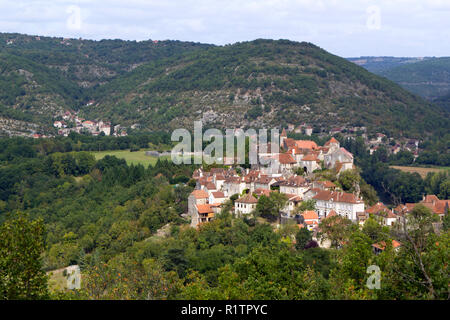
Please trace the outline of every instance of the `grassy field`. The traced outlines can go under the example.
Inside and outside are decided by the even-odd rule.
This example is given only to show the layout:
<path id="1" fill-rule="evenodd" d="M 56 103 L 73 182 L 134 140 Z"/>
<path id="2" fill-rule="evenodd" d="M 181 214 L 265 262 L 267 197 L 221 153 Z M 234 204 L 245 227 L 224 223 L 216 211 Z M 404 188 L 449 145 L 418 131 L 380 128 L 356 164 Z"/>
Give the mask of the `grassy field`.
<path id="1" fill-rule="evenodd" d="M 135 152 L 131 152 L 127 149 L 128 150 L 120 150 L 92 152 L 92 153 L 98 161 L 107 155 L 115 156 L 118 158 L 125 159 L 128 165 L 135 164 L 133 165 L 141 164 L 145 167 L 148 167 L 148 165 L 154 165 L 157 161 L 159 157 L 149 156 L 145 155 L 146 150 L 143 150 Z M 168 159 L 166 160 L 171 160 L 171 156 L 161 156 L 160 159 L 163 160 Z M 185 156 L 186 159 L 190 158 L 190 156 Z"/>
<path id="2" fill-rule="evenodd" d="M 417 172 L 424 179 L 429 172 L 433 172 L 445 171 L 450 169 L 449 167 L 435 167 L 431 168 L 419 167 L 399 166 L 389 166 L 392 168 L 400 170 L 406 172 L 412 173 Z"/>
<path id="3" fill-rule="evenodd" d="M 101 159 L 107 155 L 115 156 L 118 158 L 125 159 L 128 165 L 135 164 L 133 165 L 141 164 L 145 167 L 151 165 L 153 166 L 157 161 L 159 157 L 149 156 L 145 155 L 145 150 L 135 152 L 131 152 L 128 150 L 116 150 L 112 151 L 108 151 L 92 152 L 97 160 Z M 160 159 L 170 159 L 170 156 L 164 156 Z"/>

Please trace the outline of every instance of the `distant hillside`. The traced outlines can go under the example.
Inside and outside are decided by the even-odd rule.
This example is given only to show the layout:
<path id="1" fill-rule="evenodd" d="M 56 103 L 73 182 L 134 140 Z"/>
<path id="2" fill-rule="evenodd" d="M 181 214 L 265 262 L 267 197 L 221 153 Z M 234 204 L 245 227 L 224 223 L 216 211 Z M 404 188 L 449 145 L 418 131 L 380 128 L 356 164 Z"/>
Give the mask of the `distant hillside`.
<path id="1" fill-rule="evenodd" d="M 387 78 L 397 83 L 407 90 L 424 98 L 430 101 L 437 100 L 450 93 L 450 57 L 438 58 L 424 57 L 426 58 L 408 58 L 386 57 L 362 57 L 358 58 L 348 58 L 348 60 L 365 68 L 371 72 Z"/>
<path id="2" fill-rule="evenodd" d="M 144 65 L 100 88 L 94 94 L 100 106 L 83 108 L 84 114 L 94 117 L 106 115 L 118 122 L 139 123 L 152 129 L 161 128 L 191 127 L 194 119 L 203 119 L 208 126 L 232 127 L 239 126 L 273 126 L 306 123 L 329 130 L 332 126 L 346 125 L 365 126 L 372 132 L 382 130 L 393 135 L 401 135 L 423 137 L 425 133 L 440 131 L 449 126 L 446 114 L 440 109 L 411 94 L 392 82 L 379 77 L 344 59 L 333 55 L 310 43 L 301 43 L 284 40 L 257 40 L 221 47 L 213 47 L 186 54 L 180 59 L 167 59 Z"/>
<path id="3" fill-rule="evenodd" d="M 51 120 L 48 115 L 56 114 L 65 106 L 72 106 L 76 105 L 78 100 L 83 100 L 83 94 L 82 89 L 75 83 L 65 78 L 59 71 L 26 58 L 11 54 L 0 52 L 0 114 L 20 120 L 39 121 Z"/>
<path id="4" fill-rule="evenodd" d="M 369 57 L 360 57 L 346 58 L 350 61 L 356 64 L 365 68 L 371 72 L 376 74 L 380 74 L 385 71 L 401 66 L 415 63 L 428 60 L 434 58 L 428 57 L 421 58 L 411 57 L 373 57 L 367 56 Z"/>
<path id="5" fill-rule="evenodd" d="M 80 110 L 84 118 L 108 120 L 126 126 L 138 123 L 146 130 L 169 130 L 180 127 L 192 127 L 193 120 L 202 119 L 206 126 L 225 127 L 257 127 L 307 123 L 319 130 L 343 125 L 366 126 L 370 132 L 383 132 L 390 135 L 423 138 L 427 135 L 438 136 L 448 131 L 448 113 L 438 106 L 432 105 L 388 80 L 377 76 L 349 61 L 331 54 L 313 44 L 279 40 L 259 40 L 222 46 L 176 41 L 137 41 L 106 40 L 98 41 L 42 37 L 13 34 L 0 34 L 0 132 L 15 132 L 21 128 L 36 130 L 52 130 L 51 124 L 54 117 L 69 109 Z M 85 102 L 95 100 L 94 104 L 88 107 Z"/>
<path id="6" fill-rule="evenodd" d="M 448 111 L 450 111 L 450 92 L 448 95 L 441 97 L 435 100 L 434 103 L 435 103 Z"/>
<path id="7" fill-rule="evenodd" d="M 186 51 L 207 47 L 211 45 L 190 42 L 174 41 L 154 41 L 150 40 L 144 41 L 104 40 L 98 41 L 79 39 L 72 39 L 15 34 L 0 33 L 0 52 L 19 56 L 58 70 L 68 79 L 76 82 L 80 87 L 90 87 L 107 82 L 116 76 L 126 73 L 140 65 L 151 61 L 176 55 Z"/>
<path id="8" fill-rule="evenodd" d="M 427 99 L 433 101 L 450 93 L 450 57 L 444 58 L 437 58 L 412 64 L 404 65 L 387 70 L 379 74 L 399 84 L 406 89 Z"/>
<path id="9" fill-rule="evenodd" d="M 10 132 L 2 123 L 13 124 L 15 133 L 20 132 L 20 126 L 26 131 L 46 131 L 51 127 L 52 119 L 66 110 L 77 110 L 88 101 L 92 91 L 97 87 L 106 83 L 129 72 L 138 66 L 151 61 L 178 55 L 185 52 L 211 46 L 210 45 L 177 41 L 141 41 L 105 40 L 99 41 L 46 37 L 0 33 L 0 132 Z"/>

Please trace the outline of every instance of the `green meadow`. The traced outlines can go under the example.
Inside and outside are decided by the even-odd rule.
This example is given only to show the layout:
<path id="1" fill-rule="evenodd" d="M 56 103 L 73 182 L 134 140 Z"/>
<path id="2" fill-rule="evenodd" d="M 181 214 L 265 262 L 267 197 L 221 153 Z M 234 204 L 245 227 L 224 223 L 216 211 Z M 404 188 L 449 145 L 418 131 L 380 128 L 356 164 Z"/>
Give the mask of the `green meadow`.
<path id="1" fill-rule="evenodd" d="M 158 157 L 153 156 L 149 156 L 145 154 L 146 150 L 142 150 L 134 152 L 130 152 L 129 150 L 115 150 L 111 151 L 106 151 L 92 152 L 97 160 L 103 159 L 106 155 L 115 156 L 118 158 L 125 159 L 128 165 L 132 165 L 142 164 L 144 167 L 148 167 L 150 165 L 154 166 L 158 159 Z M 170 156 L 162 156 L 160 160 L 166 159 L 170 159 Z"/>

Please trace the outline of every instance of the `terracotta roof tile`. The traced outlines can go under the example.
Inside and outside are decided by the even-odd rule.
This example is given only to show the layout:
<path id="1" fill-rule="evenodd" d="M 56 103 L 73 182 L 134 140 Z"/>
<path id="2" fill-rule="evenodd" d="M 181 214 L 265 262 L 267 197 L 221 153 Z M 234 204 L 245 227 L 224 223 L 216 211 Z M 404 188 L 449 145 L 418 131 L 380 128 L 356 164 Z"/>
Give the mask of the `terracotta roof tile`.
<path id="1" fill-rule="evenodd" d="M 202 190 L 196 190 L 192 191 L 191 195 L 192 195 L 197 199 L 201 199 L 208 198 L 208 193 L 206 191 Z"/>
<path id="2" fill-rule="evenodd" d="M 316 155 L 312 154 L 309 154 L 305 156 L 302 159 L 302 161 L 317 161 L 318 159 Z"/>
<path id="3" fill-rule="evenodd" d="M 333 137 L 331 139 L 324 144 L 324 146 L 328 146 L 333 143 L 338 144 L 340 143 Z"/>
<path id="4" fill-rule="evenodd" d="M 313 141 L 307 140 L 295 140 L 295 145 L 297 148 L 306 149 L 316 149 L 318 148 L 317 144 Z"/>
<path id="5" fill-rule="evenodd" d="M 377 214 L 381 212 L 388 212 L 390 211 L 383 203 L 379 202 L 374 205 L 366 209 L 366 212 L 370 214 Z"/>
<path id="6" fill-rule="evenodd" d="M 250 193 L 242 197 L 235 201 L 241 203 L 246 203 L 251 204 L 256 203 L 259 201 Z"/>
<path id="7" fill-rule="evenodd" d="M 307 210 L 302 213 L 302 217 L 303 216 L 305 220 L 312 220 L 317 219 L 319 218 L 317 213 L 315 211 L 311 210 Z"/>
<path id="8" fill-rule="evenodd" d="M 386 246 L 386 242 L 385 241 L 381 241 L 381 242 L 373 244 L 372 245 L 372 246 L 381 250 L 385 250 Z M 397 248 L 401 246 L 401 243 L 395 240 L 392 240 L 392 244 L 393 248 Z"/>
<path id="9" fill-rule="evenodd" d="M 219 192 L 212 192 L 213 197 L 216 198 L 225 198 L 225 196 L 223 192 L 217 191 Z"/>
<path id="10" fill-rule="evenodd" d="M 213 213 L 213 211 L 210 205 L 208 204 L 198 204 L 197 206 L 196 204 L 198 212 L 201 214 Z"/>
<path id="11" fill-rule="evenodd" d="M 295 164 L 296 162 L 292 157 L 291 155 L 286 153 L 281 153 L 283 154 L 279 154 L 279 162 L 282 164 Z"/>
<path id="12" fill-rule="evenodd" d="M 209 182 L 206 184 L 206 188 L 209 190 L 216 190 L 217 188 L 214 183 L 210 182 Z"/>

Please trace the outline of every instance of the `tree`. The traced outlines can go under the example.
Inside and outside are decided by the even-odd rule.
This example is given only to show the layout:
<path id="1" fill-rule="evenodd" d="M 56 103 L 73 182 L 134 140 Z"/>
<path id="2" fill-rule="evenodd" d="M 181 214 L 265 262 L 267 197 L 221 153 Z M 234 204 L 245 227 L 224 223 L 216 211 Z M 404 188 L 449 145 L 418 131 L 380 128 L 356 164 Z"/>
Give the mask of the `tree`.
<path id="1" fill-rule="evenodd" d="M 182 284 L 175 271 L 166 272 L 160 262 L 153 259 L 144 259 L 142 263 L 138 263 L 132 258 L 124 254 L 119 254 L 106 263 L 100 263 L 89 268 L 83 272 L 82 293 L 89 299 L 134 299 L 153 300 L 160 299 L 175 298 Z"/>
<path id="2" fill-rule="evenodd" d="M 376 190 L 371 185 L 366 183 L 362 178 L 360 184 L 360 189 L 361 195 L 364 201 L 367 205 L 371 206 L 377 203 L 379 200 Z"/>
<path id="3" fill-rule="evenodd" d="M 295 210 L 296 213 L 301 213 L 308 210 L 316 210 L 316 200 L 312 199 L 304 201 L 301 202 L 301 203 Z"/>
<path id="4" fill-rule="evenodd" d="M 357 284 L 361 287 L 363 286 L 363 281 L 366 277 L 367 273 L 366 272 L 370 260 L 373 255 L 371 247 L 372 240 L 366 235 L 360 231 L 356 231 L 351 234 L 348 245 L 344 249 L 344 253 L 342 259 L 342 264 L 341 264 L 343 272 L 345 272 L 348 277 L 355 280 Z"/>
<path id="5" fill-rule="evenodd" d="M 267 218 L 273 221 L 280 217 L 280 212 L 286 205 L 287 200 L 288 200 L 286 195 L 281 193 L 275 192 L 271 192 L 268 197 L 263 194 L 259 199 L 255 209 L 255 214 Z"/>
<path id="6" fill-rule="evenodd" d="M 347 192 L 353 192 L 356 190 L 357 186 L 360 182 L 361 178 L 357 170 L 345 170 L 339 175 L 338 182 L 342 187 L 343 190 Z"/>
<path id="7" fill-rule="evenodd" d="M 295 245 L 298 251 L 304 249 L 308 242 L 312 240 L 312 233 L 306 228 L 304 227 L 299 229 L 296 235 L 296 243 Z"/>
<path id="8" fill-rule="evenodd" d="M 450 229 L 450 213 L 447 211 L 444 216 L 443 221 L 443 230 L 445 231 L 449 231 Z"/>
<path id="9" fill-rule="evenodd" d="M 173 270 L 177 272 L 180 277 L 184 277 L 186 275 L 186 271 L 188 266 L 188 262 L 185 255 L 185 250 L 180 248 L 173 248 L 169 250 L 165 256 L 165 260 L 166 260 L 164 267 L 167 271 L 169 271 Z"/>
<path id="10" fill-rule="evenodd" d="M 0 299 L 44 299 L 48 298 L 48 294 L 47 283 L 48 279 L 45 273 L 42 269 L 41 255 L 45 248 L 44 241 L 44 225 L 42 220 L 30 220 L 21 213 L 16 218 L 6 221 L 0 227 Z"/>
<path id="11" fill-rule="evenodd" d="M 327 239 L 331 242 L 331 246 L 336 248 L 342 245 L 346 241 L 347 241 L 349 237 L 351 232 L 350 228 L 352 224 L 351 220 L 341 216 L 337 215 L 335 216 L 327 217 L 320 222 L 319 227 L 321 231 L 319 236 L 321 239 L 321 241 Z"/>
<path id="12" fill-rule="evenodd" d="M 362 232 L 369 237 L 372 241 L 374 243 L 385 240 L 385 235 L 383 232 L 383 228 L 374 218 L 370 217 L 365 221 L 365 222 L 362 229 Z"/>
<path id="13" fill-rule="evenodd" d="M 433 276 L 437 267 L 440 269 L 444 266 L 436 266 L 436 261 L 429 258 L 430 253 L 428 248 L 432 248 L 437 244 L 436 236 L 433 231 L 432 223 L 438 221 L 438 217 L 428 208 L 421 204 L 417 204 L 412 211 L 403 218 L 402 227 L 403 244 L 399 261 L 400 262 L 397 266 L 397 272 L 402 278 L 404 282 L 419 293 L 421 288 L 425 288 L 428 292 L 423 295 L 426 297 L 435 299 L 440 296 L 440 292 L 436 287 L 435 280 Z"/>

